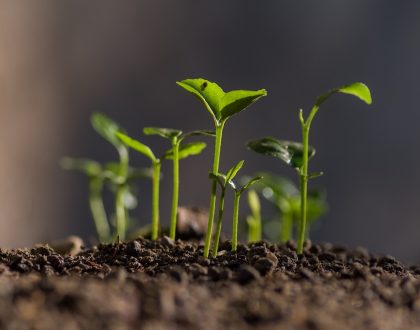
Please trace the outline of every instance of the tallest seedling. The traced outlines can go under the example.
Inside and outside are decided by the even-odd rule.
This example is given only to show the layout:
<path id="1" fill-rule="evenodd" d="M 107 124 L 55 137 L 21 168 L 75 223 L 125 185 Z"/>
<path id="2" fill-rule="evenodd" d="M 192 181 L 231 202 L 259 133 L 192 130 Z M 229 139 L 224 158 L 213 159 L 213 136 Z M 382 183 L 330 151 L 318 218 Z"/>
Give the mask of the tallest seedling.
<path id="1" fill-rule="evenodd" d="M 212 172 L 219 173 L 219 164 L 223 131 L 225 123 L 229 118 L 243 110 L 260 98 L 268 94 L 265 89 L 255 91 L 243 90 L 234 90 L 226 93 L 218 84 L 199 78 L 197 79 L 187 79 L 176 83 L 180 86 L 197 97 L 204 105 L 214 120 L 215 130 L 216 135 L 215 140 L 214 158 Z M 215 210 L 217 186 L 217 182 L 213 179 L 211 190 L 208 225 L 205 241 L 204 252 L 204 257 L 207 258 L 209 254 Z"/>

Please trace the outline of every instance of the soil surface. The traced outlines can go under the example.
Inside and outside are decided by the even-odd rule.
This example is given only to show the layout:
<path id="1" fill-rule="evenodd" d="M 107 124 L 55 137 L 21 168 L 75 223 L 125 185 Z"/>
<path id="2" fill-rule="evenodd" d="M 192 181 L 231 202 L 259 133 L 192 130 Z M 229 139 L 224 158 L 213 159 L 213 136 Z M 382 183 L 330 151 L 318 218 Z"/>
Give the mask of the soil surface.
<path id="1" fill-rule="evenodd" d="M 420 329 L 420 268 L 405 266 L 390 256 L 373 255 L 361 248 L 350 250 L 328 244 L 314 245 L 308 243 L 302 257 L 297 256 L 293 243 L 278 245 L 262 242 L 249 245 L 240 245 L 237 253 L 231 253 L 229 242 L 222 243 L 218 258 L 202 259 L 203 246 L 196 242 L 173 241 L 165 237 L 157 241 L 139 239 L 126 243 L 102 245 L 81 252 L 75 256 L 62 256 L 47 246 L 16 250 L 0 250 L 0 329 L 61 329 L 320 329 Z"/>

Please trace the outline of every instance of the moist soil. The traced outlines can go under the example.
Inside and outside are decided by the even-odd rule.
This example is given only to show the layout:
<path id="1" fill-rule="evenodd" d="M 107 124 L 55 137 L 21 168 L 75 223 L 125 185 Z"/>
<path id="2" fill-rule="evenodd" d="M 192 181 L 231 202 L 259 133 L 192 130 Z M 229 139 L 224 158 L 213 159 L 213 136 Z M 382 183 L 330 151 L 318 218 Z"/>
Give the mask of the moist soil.
<path id="1" fill-rule="evenodd" d="M 312 245 L 308 241 L 303 256 L 298 257 L 293 242 L 281 245 L 263 242 L 247 245 L 239 245 L 237 253 L 230 252 L 230 242 L 222 243 L 217 258 L 202 258 L 203 247 L 200 242 L 173 240 L 164 237 L 156 242 L 140 238 L 130 242 L 102 245 L 84 250 L 73 256 L 59 254 L 49 246 L 38 246 L 32 249 L 0 250 L 0 329 L 7 329 L 209 329 L 420 329 L 420 268 L 405 266 L 392 257 L 374 255 L 361 248 L 350 250 L 328 244 Z"/>

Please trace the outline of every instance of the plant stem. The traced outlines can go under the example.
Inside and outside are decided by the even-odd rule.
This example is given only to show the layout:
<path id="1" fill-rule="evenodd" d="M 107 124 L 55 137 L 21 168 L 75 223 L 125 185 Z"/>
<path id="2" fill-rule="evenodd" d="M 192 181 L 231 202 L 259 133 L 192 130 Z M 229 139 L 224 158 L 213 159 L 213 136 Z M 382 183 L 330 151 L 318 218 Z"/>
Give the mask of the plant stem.
<path id="1" fill-rule="evenodd" d="M 308 122 L 302 125 L 302 139 L 303 149 L 302 162 L 302 166 L 300 170 L 300 181 L 301 203 L 301 217 L 299 225 L 298 238 L 297 251 L 298 255 L 303 253 L 303 246 L 305 238 L 307 214 L 307 195 L 308 173 L 308 161 L 309 139 L 309 134 L 310 120 Z"/>
<path id="2" fill-rule="evenodd" d="M 235 193 L 233 211 L 233 215 L 232 234 L 232 251 L 236 251 L 237 250 L 238 232 L 238 221 L 239 209 L 239 205 L 241 194 L 239 193 Z"/>
<path id="3" fill-rule="evenodd" d="M 173 186 L 172 205 L 170 225 L 170 238 L 175 240 L 176 232 L 177 212 L 178 208 L 179 188 L 179 144 L 177 138 L 174 138 L 172 142 L 173 154 Z"/>
<path id="4" fill-rule="evenodd" d="M 214 238 L 213 251 L 213 257 L 216 257 L 218 252 L 218 247 L 220 239 L 222 226 L 222 221 L 224 209 L 225 190 L 223 187 L 222 189 L 219 202 L 219 208 L 217 226 L 216 230 L 216 234 Z"/>
<path id="5" fill-rule="evenodd" d="M 214 180 L 212 180 L 211 192 L 210 201 L 208 223 L 207 230 L 205 239 L 204 252 L 203 254 L 206 259 L 209 255 L 210 245 L 212 235 L 213 223 L 215 211 L 216 198 L 217 186 L 217 182 Z M 224 125 L 224 122 L 216 125 L 215 133 L 216 133 L 214 154 L 213 169 L 212 173 L 218 173 L 219 169 L 219 164 L 221 149 L 222 137 Z"/>
<path id="6" fill-rule="evenodd" d="M 108 221 L 104 206 L 102 197 L 101 193 L 103 185 L 102 179 L 93 176 L 90 180 L 89 185 L 90 189 L 89 200 L 90 209 L 92 214 L 95 225 L 99 240 L 102 243 L 108 242 L 110 238 L 110 230 Z"/>
<path id="7" fill-rule="evenodd" d="M 293 214 L 293 212 L 288 211 L 290 212 L 287 212 L 283 213 L 280 230 L 280 242 L 284 243 L 290 240 L 292 235 Z"/>
<path id="8" fill-rule="evenodd" d="M 160 176 L 161 164 L 160 160 L 153 162 L 153 177 L 152 200 L 152 227 L 151 236 L 152 240 L 156 240 L 158 238 L 159 224 L 159 192 Z"/>
<path id="9" fill-rule="evenodd" d="M 124 147 L 119 149 L 120 161 L 119 176 L 117 186 L 115 206 L 116 212 L 116 229 L 117 235 L 120 240 L 124 240 L 126 232 L 126 210 L 124 200 L 124 196 L 126 192 L 126 183 L 128 168 L 129 158 L 127 149 Z"/>

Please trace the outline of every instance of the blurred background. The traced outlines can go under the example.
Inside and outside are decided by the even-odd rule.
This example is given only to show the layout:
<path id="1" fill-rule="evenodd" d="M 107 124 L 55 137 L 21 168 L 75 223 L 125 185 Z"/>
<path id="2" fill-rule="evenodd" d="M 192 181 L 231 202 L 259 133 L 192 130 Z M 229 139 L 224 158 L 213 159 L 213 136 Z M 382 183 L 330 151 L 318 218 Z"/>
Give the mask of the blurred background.
<path id="1" fill-rule="evenodd" d="M 310 183 L 327 189 L 330 212 L 317 224 L 312 233 L 313 241 L 327 241 L 353 247 L 362 245 L 376 252 L 391 254 L 410 262 L 420 262 L 420 173 L 419 169 L 420 111 L 418 104 L 420 63 L 420 1 L 383 2 L 379 1 L 234 1 L 3 1 L 0 5 L 0 174 L 0 247 L 19 247 L 76 233 L 87 240 L 95 235 L 87 203 L 87 181 L 81 174 L 63 171 L 57 163 L 63 155 L 94 158 L 102 161 L 117 159 L 115 150 L 92 130 L 89 120 L 92 111 L 102 111 L 116 120 L 132 135 L 152 145 L 158 154 L 168 148 L 167 141 L 156 137 L 142 137 L 141 130 L 146 125 L 187 129 L 212 128 L 211 118 L 198 101 L 175 85 L 175 81 L 192 77 L 203 77 L 220 83 L 225 90 L 266 88 L 270 95 L 228 122 L 224 136 L 221 166 L 223 172 L 240 159 L 247 160 L 242 174 L 251 174 L 258 170 L 267 170 L 295 178 L 295 173 L 277 160 L 250 152 L 244 145 L 247 140 L 267 135 L 294 140 L 300 139 L 298 108 L 309 111 L 317 96 L 333 87 L 356 81 L 363 81 L 371 88 L 374 102 L 371 108 L 350 96 L 335 96 L 324 105 L 312 125 L 311 142 L 318 150 L 310 165 L 313 171 L 323 170 L 326 175 Z M 212 143 L 203 155 L 181 162 L 181 204 L 207 207 L 210 187 L 207 175 L 212 159 Z M 150 182 L 145 181 L 140 184 L 140 205 L 134 213 L 140 226 L 150 222 Z M 170 163 L 162 167 L 167 176 L 162 182 L 161 210 L 163 222 L 168 222 L 171 192 Z M 148 166 L 148 160 L 133 154 L 132 161 L 135 166 Z M 224 220 L 230 223 L 229 212 Z M 242 214 L 249 210 L 243 205 Z"/>

